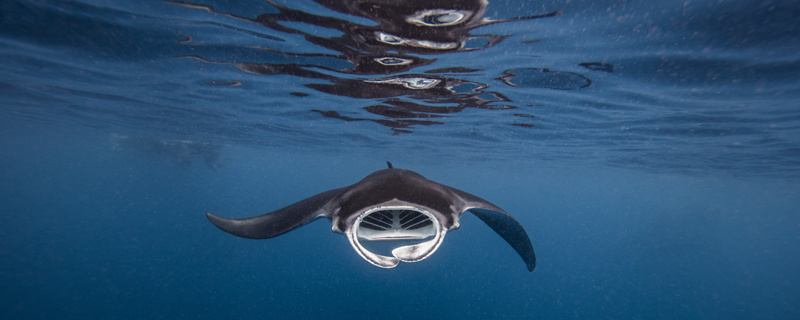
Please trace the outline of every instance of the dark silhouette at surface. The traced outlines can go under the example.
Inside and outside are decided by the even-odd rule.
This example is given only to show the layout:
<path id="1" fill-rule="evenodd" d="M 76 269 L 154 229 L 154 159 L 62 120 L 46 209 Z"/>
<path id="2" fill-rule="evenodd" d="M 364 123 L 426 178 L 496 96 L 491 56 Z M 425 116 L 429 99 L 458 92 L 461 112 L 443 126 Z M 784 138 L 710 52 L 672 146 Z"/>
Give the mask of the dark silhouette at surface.
<path id="1" fill-rule="evenodd" d="M 222 167 L 220 151 L 222 146 L 218 144 L 185 140 L 171 140 L 145 136 L 129 136 L 112 134 L 110 140 L 114 148 L 120 148 L 134 151 L 169 160 L 175 165 L 181 168 L 186 168 L 196 159 L 202 159 L 205 165 L 213 170 Z"/>
<path id="2" fill-rule="evenodd" d="M 580 63 L 579 65 L 586 68 L 590 70 L 602 71 L 612 73 L 614 72 L 614 68 L 612 64 L 600 62 L 588 62 L 586 63 Z"/>
<path id="3" fill-rule="evenodd" d="M 554 71 L 544 68 L 518 68 L 507 70 L 504 72 L 502 77 L 498 78 L 508 85 L 515 87 L 528 87 L 552 89 L 563 90 L 574 90 L 586 87 L 591 85 L 591 80 L 580 74 L 572 72 Z"/>

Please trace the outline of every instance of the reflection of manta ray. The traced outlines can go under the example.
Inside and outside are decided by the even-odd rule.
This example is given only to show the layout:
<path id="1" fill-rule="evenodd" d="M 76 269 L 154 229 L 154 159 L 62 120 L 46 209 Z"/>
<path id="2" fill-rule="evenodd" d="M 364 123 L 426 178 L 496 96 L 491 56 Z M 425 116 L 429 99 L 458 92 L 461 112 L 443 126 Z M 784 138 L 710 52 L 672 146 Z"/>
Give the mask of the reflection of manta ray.
<path id="1" fill-rule="evenodd" d="M 470 30 L 497 23 L 550 17 L 562 14 L 560 10 L 540 15 L 494 20 L 483 18 L 488 5 L 488 0 L 415 0 L 393 1 L 369 0 L 313 0 L 328 9 L 372 20 L 377 25 L 366 25 L 343 19 L 309 13 L 294 9 L 269 1 L 280 12 L 260 14 L 255 20 L 226 13 L 233 18 L 255 22 L 276 31 L 301 35 L 310 43 L 341 53 L 337 55 L 313 53 L 280 52 L 287 55 L 344 58 L 354 66 L 349 69 L 336 71 L 355 74 L 393 74 L 410 70 L 414 67 L 431 64 L 434 60 L 419 57 L 412 54 L 437 54 L 478 50 L 496 45 L 508 37 L 503 35 L 471 35 Z M 298 22 L 340 31 L 342 35 L 329 38 L 288 26 L 285 22 Z M 309 69 L 307 64 L 282 64 L 286 73 L 295 75 Z M 169 1 L 177 4 L 223 14 L 209 6 L 178 1 Z M 315 68 L 330 69 L 317 64 Z M 274 49 L 265 49 L 278 52 Z"/>
<path id="2" fill-rule="evenodd" d="M 262 55 L 280 54 L 280 62 L 271 63 L 221 60 L 212 57 L 218 54 L 193 53 L 190 57 L 207 62 L 232 64 L 244 71 L 262 75 L 286 75 L 325 80 L 330 83 L 309 83 L 306 87 L 328 94 L 364 99 L 384 99 L 381 104 L 364 107 L 365 112 L 384 117 L 379 119 L 343 115 L 334 110 L 311 110 L 328 117 L 349 121 L 371 121 L 392 128 L 395 134 L 410 133 L 411 126 L 443 124 L 444 119 L 467 108 L 494 110 L 517 108 L 506 103 L 512 101 L 501 93 L 489 90 L 487 84 L 451 77 L 453 73 L 465 75 L 482 69 L 456 67 L 442 68 L 411 74 L 399 74 L 433 63 L 435 55 L 479 50 L 494 46 L 506 39 L 508 35 L 472 34 L 473 29 L 497 23 L 551 17 L 561 14 L 561 10 L 539 15 L 499 20 L 490 20 L 484 17 L 488 4 L 488 0 L 313 0 L 318 4 L 334 11 L 371 20 L 375 24 L 365 24 L 336 17 L 305 12 L 268 1 L 279 12 L 262 14 L 253 19 L 217 11 L 210 6 L 176 1 L 174 3 L 225 15 L 232 18 L 256 23 L 283 34 L 301 36 L 309 43 L 328 50 L 324 52 L 289 52 L 281 39 L 267 34 L 261 37 L 276 41 L 267 41 L 259 48 Z M 301 24 L 323 30 L 335 30 L 341 33 L 334 36 L 326 37 L 303 27 L 297 28 Z M 187 35 L 182 44 L 194 45 L 192 37 Z M 378 75 L 382 78 L 354 78 L 348 75 L 369 76 Z M 309 61 L 326 61 L 332 63 L 309 63 Z"/>
<path id="3" fill-rule="evenodd" d="M 447 231 L 458 228 L 461 215 L 467 211 L 473 213 L 509 243 L 523 259 L 529 271 L 535 269 L 535 257 L 533 247 L 526 232 L 516 219 L 500 208 L 474 195 L 431 181 L 412 171 L 393 168 L 389 162 L 389 168 L 375 172 L 351 186 L 330 190 L 269 213 L 245 219 L 226 219 L 207 212 L 208 219 L 217 227 L 236 236 L 254 239 L 263 239 L 275 237 L 301 226 L 317 218 L 325 217 L 332 221 L 332 231 L 344 233 L 353 247 L 364 259 L 377 266 L 385 268 L 395 267 L 400 261 L 409 262 L 421 261 L 435 252 L 441 244 Z M 361 241 L 401 242 L 401 245 L 390 250 L 392 256 L 375 253 L 376 248 Z"/>
<path id="4" fill-rule="evenodd" d="M 204 162 L 209 168 L 216 169 L 222 166 L 220 152 L 222 145 L 186 140 L 172 140 L 143 136 L 128 136 L 111 134 L 110 138 L 112 143 L 115 148 L 119 147 L 161 157 L 168 158 L 176 165 L 182 168 L 187 168 L 195 158 L 202 158 Z"/>

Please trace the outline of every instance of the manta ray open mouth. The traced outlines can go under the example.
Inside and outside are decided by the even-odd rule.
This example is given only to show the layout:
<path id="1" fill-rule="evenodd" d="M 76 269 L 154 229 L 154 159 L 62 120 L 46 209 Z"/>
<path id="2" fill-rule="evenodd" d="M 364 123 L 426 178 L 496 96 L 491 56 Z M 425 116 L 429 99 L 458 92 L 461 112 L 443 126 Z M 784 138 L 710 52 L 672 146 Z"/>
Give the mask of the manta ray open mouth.
<path id="1" fill-rule="evenodd" d="M 429 216 L 419 211 L 405 209 L 407 210 L 384 210 L 374 211 L 362 218 L 357 232 L 359 238 L 373 241 L 378 240 L 419 239 L 424 239 L 435 235 L 436 233 L 433 226 L 433 222 Z"/>
<path id="2" fill-rule="evenodd" d="M 446 230 L 442 228 L 436 217 L 430 213 L 419 208 L 402 206 L 400 207 L 377 207 L 362 213 L 355 221 L 348 236 L 351 244 L 364 259 L 380 267 L 389 268 L 396 266 L 400 261 L 409 262 L 415 262 L 425 259 L 438 249 L 444 237 Z M 365 247 L 359 240 L 376 241 L 398 241 L 404 244 L 414 240 L 429 240 L 413 244 L 390 248 L 393 257 L 378 254 L 374 252 L 378 246 Z"/>

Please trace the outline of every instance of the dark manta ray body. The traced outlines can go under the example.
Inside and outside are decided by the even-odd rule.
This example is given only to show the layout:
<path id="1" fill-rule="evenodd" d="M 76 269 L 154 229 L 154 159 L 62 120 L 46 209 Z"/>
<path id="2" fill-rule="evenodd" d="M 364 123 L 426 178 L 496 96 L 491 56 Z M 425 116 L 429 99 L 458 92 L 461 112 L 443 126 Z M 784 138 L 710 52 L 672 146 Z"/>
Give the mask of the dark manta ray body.
<path id="1" fill-rule="evenodd" d="M 523 259 L 529 271 L 535 269 L 535 257 L 533 247 L 525 230 L 514 218 L 502 209 L 476 196 L 429 180 L 414 171 L 393 168 L 389 162 L 389 169 L 379 170 L 350 186 L 326 191 L 278 210 L 254 217 L 241 219 L 226 219 L 207 212 L 207 218 L 216 226 L 224 231 L 243 238 L 264 239 L 280 235 L 320 217 L 326 217 L 332 221 L 332 231 L 345 234 L 354 248 L 364 259 L 377 266 L 387 268 L 395 267 L 400 261 L 413 262 L 425 259 L 437 250 L 447 231 L 458 228 L 461 215 L 466 211 L 473 213 L 509 243 Z M 407 240 L 426 240 L 419 243 L 397 247 L 392 250 L 392 257 L 374 253 L 362 245 L 361 239 L 370 241 Z"/>

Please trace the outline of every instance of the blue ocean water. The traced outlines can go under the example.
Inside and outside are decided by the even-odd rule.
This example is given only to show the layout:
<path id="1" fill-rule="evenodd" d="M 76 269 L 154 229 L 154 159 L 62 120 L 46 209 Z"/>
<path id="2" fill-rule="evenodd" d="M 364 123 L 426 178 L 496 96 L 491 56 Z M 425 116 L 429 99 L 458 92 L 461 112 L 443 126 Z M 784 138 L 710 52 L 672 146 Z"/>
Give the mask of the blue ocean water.
<path id="1" fill-rule="evenodd" d="M 3 319 L 306 319 L 310 318 L 387 319 L 797 319 L 800 315 L 800 27 L 797 1 L 311 1 L 6 1 L 0 2 L 0 265 Z M 275 210 L 320 192 L 348 185 L 385 166 L 385 161 L 484 198 L 513 214 L 529 233 L 537 254 L 537 269 L 531 274 L 511 247 L 473 215 L 466 213 L 435 254 L 422 261 L 382 270 L 364 261 L 324 218 L 269 241 L 241 239 L 218 230 L 205 219 L 206 210 L 228 217 L 247 217 Z"/>

